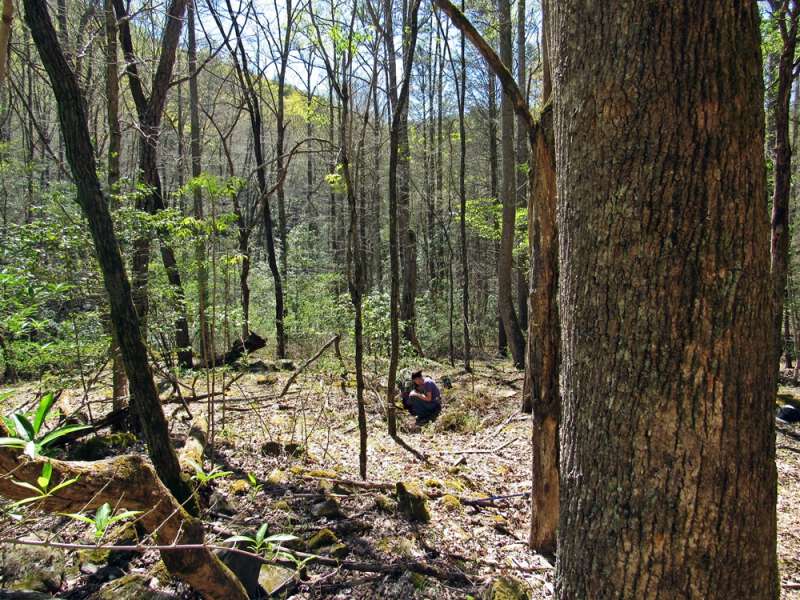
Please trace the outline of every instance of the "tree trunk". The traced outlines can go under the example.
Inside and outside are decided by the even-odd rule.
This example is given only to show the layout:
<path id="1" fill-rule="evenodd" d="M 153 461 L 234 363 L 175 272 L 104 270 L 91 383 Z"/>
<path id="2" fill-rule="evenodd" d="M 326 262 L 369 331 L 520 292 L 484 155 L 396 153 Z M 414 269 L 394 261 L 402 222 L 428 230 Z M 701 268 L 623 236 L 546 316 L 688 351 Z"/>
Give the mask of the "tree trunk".
<path id="1" fill-rule="evenodd" d="M 774 333 L 776 340 L 776 363 L 779 363 L 784 344 L 781 333 L 787 284 L 789 253 L 790 223 L 791 167 L 792 149 L 789 142 L 789 124 L 791 91 L 794 77 L 794 65 L 798 23 L 798 4 L 792 0 L 784 0 L 780 2 L 773 0 L 772 4 L 783 44 L 778 63 L 777 89 L 772 108 L 775 140 L 774 153 L 774 186 L 772 202 L 771 243 L 771 259 L 774 312 Z"/>
<path id="2" fill-rule="evenodd" d="M 113 0 L 115 12 L 118 20 L 121 45 L 127 62 L 126 71 L 139 122 L 139 180 L 148 190 L 137 202 L 137 208 L 153 215 L 165 208 L 160 175 L 158 169 L 158 148 L 161 124 L 177 52 L 187 0 L 172 0 L 167 9 L 166 23 L 162 38 L 158 65 L 152 83 L 149 97 L 145 95 L 137 64 L 138 60 L 134 51 L 129 16 L 123 0 Z M 177 305 L 177 315 L 174 322 L 175 340 L 179 364 L 187 369 L 192 367 L 192 351 L 187 319 L 185 297 L 174 251 L 166 240 L 166 232 L 161 232 L 160 248 L 163 265 Z M 151 242 L 146 233 L 134 240 L 133 278 L 136 307 L 145 331 L 148 312 L 148 276 Z"/>
<path id="3" fill-rule="evenodd" d="M 109 188 L 112 193 L 119 180 L 120 171 L 121 131 L 119 116 L 118 52 L 117 39 L 117 25 L 111 0 L 104 0 L 104 29 L 106 46 L 105 59 L 105 79 L 108 137 L 107 166 L 107 180 Z M 119 348 L 112 327 L 111 335 L 112 339 L 110 351 L 112 358 L 112 410 L 121 410 L 125 405 L 124 399 L 128 394 L 128 382 Z"/>
<path id="4" fill-rule="evenodd" d="M 25 17 L 54 91 L 68 160 L 77 191 L 76 198 L 88 223 L 110 304 L 111 317 L 130 385 L 132 406 L 140 421 L 150 457 L 160 478 L 181 503 L 186 503 L 191 512 L 197 512 L 189 487 L 181 477 L 177 456 L 170 442 L 168 427 L 153 379 L 137 315 L 131 297 L 131 291 L 107 203 L 100 186 L 86 119 L 85 107 L 78 84 L 62 52 L 44 0 L 25 0 Z"/>
<path id="5" fill-rule="evenodd" d="M 525 342 L 513 304 L 512 291 L 513 251 L 515 235 L 515 223 L 517 199 L 515 190 L 516 182 L 516 174 L 514 144 L 514 103 L 505 90 L 501 100 L 501 147 L 502 169 L 502 225 L 499 256 L 497 265 L 498 277 L 498 305 L 501 318 L 514 363 L 517 368 L 524 368 Z M 512 32 L 510 10 L 510 0 L 498 0 L 500 58 L 509 70 L 513 64 L 512 49 Z"/>
<path id="6" fill-rule="evenodd" d="M 14 7 L 13 0 L 3 0 L 2 7 L 2 13 L 0 16 L 0 85 L 5 81 L 8 62 L 8 52 L 9 42 L 11 35 L 14 12 Z"/>
<path id="7" fill-rule="evenodd" d="M 556 598 L 565 599 L 777 598 L 779 593 L 776 557 L 776 479 L 773 411 L 776 381 L 765 185 L 763 89 L 757 3 L 699 2 L 643 4 L 627 0 L 596 12 L 577 0 L 563 0 L 550 4 L 550 53 L 555 94 L 554 125 L 556 150 L 563 370 L 563 424 L 561 430 L 561 515 L 559 527 Z"/>
<path id="8" fill-rule="evenodd" d="M 529 154 L 526 120 L 523 116 L 517 115 L 515 159 L 516 165 L 516 179 L 517 207 L 521 209 L 527 207 L 527 180 L 529 175 L 523 167 L 528 164 Z M 517 32 L 517 83 L 520 90 L 524 95 L 527 105 L 528 101 L 526 58 L 526 0 L 517 0 Z M 528 328 L 528 309 L 529 277 L 523 261 L 519 260 L 516 269 L 516 281 L 520 329 L 525 332 Z"/>
<path id="9" fill-rule="evenodd" d="M 466 147 L 465 106 L 467 78 L 466 71 L 466 40 L 463 31 L 460 40 L 460 84 L 458 88 L 459 130 L 460 145 L 459 164 L 459 221 L 462 280 L 462 311 L 463 343 L 463 362 L 465 371 L 471 372 L 471 345 L 469 325 L 469 270 L 468 247 L 466 225 Z M 465 7 L 465 2 L 462 0 L 461 6 L 462 12 Z"/>
<path id="10" fill-rule="evenodd" d="M 195 11 L 194 0 L 189 0 L 187 8 L 187 30 L 188 38 L 187 53 L 189 77 L 190 124 L 191 132 L 190 145 L 192 178 L 198 178 L 202 172 L 202 161 L 201 132 L 199 113 L 199 102 L 195 23 Z M 207 254 L 204 235 L 200 232 L 195 243 L 194 252 L 197 271 L 198 301 L 198 318 L 200 334 L 200 354 L 203 365 L 209 366 L 215 355 L 215 349 L 211 347 L 211 337 L 207 313 L 209 300 Z M 193 188 L 193 210 L 195 218 L 200 222 L 204 219 L 203 197 L 201 188 L 195 184 Z"/>

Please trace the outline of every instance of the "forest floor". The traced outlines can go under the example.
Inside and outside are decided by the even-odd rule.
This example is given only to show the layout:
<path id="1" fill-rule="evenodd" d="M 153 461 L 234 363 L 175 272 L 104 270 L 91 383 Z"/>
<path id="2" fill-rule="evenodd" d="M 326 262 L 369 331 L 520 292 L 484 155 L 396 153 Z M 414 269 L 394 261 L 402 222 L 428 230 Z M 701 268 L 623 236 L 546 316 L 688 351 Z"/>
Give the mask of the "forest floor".
<path id="1" fill-rule="evenodd" d="M 278 587 L 276 597 L 313 598 L 462 598 L 478 596 L 503 574 L 524 583 L 533 599 L 552 597 L 553 563 L 529 551 L 527 545 L 530 418 L 520 413 L 523 376 L 507 362 L 478 362 L 473 374 L 430 361 L 423 368 L 440 383 L 449 379 L 453 388 L 444 390 L 444 410 L 437 421 L 420 429 L 410 416 L 398 410 L 402 440 L 429 458 L 423 463 L 386 434 L 384 380 L 385 364 L 378 359 L 367 360 L 368 487 L 359 483 L 357 419 L 352 374 L 342 379 L 336 362 L 326 354 L 299 376 L 284 397 L 279 395 L 291 373 L 257 356 L 250 357 L 251 370 L 237 379 L 217 401 L 213 435 L 215 452 L 205 463 L 233 473 L 210 482 L 202 492 L 210 540 L 217 543 L 234 534 L 251 534 L 266 522 L 271 534 L 290 533 L 307 552 L 339 559 L 338 567 L 310 562 L 303 580 L 277 570 L 269 573 Z M 163 600 L 194 597 L 189 591 L 162 575 L 155 551 L 97 561 L 89 552 L 63 554 L 53 549 L 29 548 L 30 563 L 56 563 L 58 572 L 42 590 L 60 598 L 156 598 Z M 778 545 L 783 600 L 800 598 L 800 427 L 783 425 L 778 429 Z M 66 542 L 86 541 L 86 526 L 64 517 L 38 515 L 36 521 L 2 522 L 1 538 L 32 534 L 32 528 Z M 396 482 L 414 483 L 426 493 L 430 522 L 412 522 L 396 508 Z M 177 446 L 185 440 L 189 420 L 181 403 L 165 404 Z M 103 376 L 88 396 L 94 419 L 111 409 Z M 87 409 L 83 389 L 66 389 L 59 401 L 64 413 Z M 19 587 L 24 574 L 10 573 L 8 555 L 0 554 L 0 588 Z M 206 380 L 183 380 L 184 396 L 207 394 Z M 38 388 L 32 384 L 16 388 L 13 405 L 29 402 Z M 105 454 L 143 450 L 139 444 L 102 447 Z M 208 402 L 204 400 L 188 404 L 194 416 L 207 414 Z M 470 507 L 471 501 L 498 496 L 510 496 Z M 800 399 L 800 388 L 781 390 Z M 259 489 L 247 482 L 248 473 L 258 479 Z M 219 375 L 213 386 L 218 392 L 224 385 Z M 81 448 L 72 448 L 69 456 L 80 456 Z M 161 397 L 171 395 L 166 385 Z"/>

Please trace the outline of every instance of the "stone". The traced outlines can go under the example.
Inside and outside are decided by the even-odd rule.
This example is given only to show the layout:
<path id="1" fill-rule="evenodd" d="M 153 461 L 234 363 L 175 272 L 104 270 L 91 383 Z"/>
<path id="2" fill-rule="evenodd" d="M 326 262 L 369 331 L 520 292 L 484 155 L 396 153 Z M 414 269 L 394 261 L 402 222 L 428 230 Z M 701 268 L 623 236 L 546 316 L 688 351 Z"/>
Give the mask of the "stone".
<path id="1" fill-rule="evenodd" d="M 504 575 L 494 580 L 484 594 L 484 600 L 530 600 L 531 596 L 531 591 L 528 585 L 523 581 L 512 576 Z"/>
<path id="2" fill-rule="evenodd" d="M 389 514 L 394 514 L 397 510 L 397 502 L 396 502 L 388 496 L 383 494 L 378 494 L 375 498 L 375 507 L 380 511 Z"/>
<path id="3" fill-rule="evenodd" d="M 337 501 L 332 498 L 328 498 L 313 505 L 311 509 L 311 514 L 318 518 L 329 518 L 333 519 L 342 517 L 343 514 Z"/>
<path id="4" fill-rule="evenodd" d="M 410 482 L 397 482 L 396 488 L 398 503 L 398 510 L 411 521 L 425 522 L 429 522 L 431 518 L 430 512 L 427 501 L 427 497 L 417 484 Z"/>
<path id="5" fill-rule="evenodd" d="M 175 596 L 156 591 L 151 589 L 148 584 L 148 580 L 144 575 L 136 574 L 130 574 L 110 582 L 102 586 L 98 592 L 92 596 L 93 600 L 173 600 Z"/>
<path id="6" fill-rule="evenodd" d="M 243 495 L 249 492 L 251 486 L 250 485 L 249 481 L 243 479 L 239 479 L 232 482 L 230 489 L 231 494 L 236 495 Z"/>
<path id="7" fill-rule="evenodd" d="M 294 571 L 277 565 L 263 564 L 261 567 L 258 579 L 258 582 L 268 595 L 272 595 L 284 589 L 289 583 L 293 582 L 295 575 Z"/>
<path id="8" fill-rule="evenodd" d="M 445 494 L 440 500 L 441 507 L 448 512 L 461 512 L 463 508 L 460 501 L 456 496 L 449 494 Z"/>
<path id="9" fill-rule="evenodd" d="M 345 544 L 340 542 L 330 546 L 325 549 L 325 553 L 336 559 L 343 559 L 350 553 L 349 547 Z"/>
<path id="10" fill-rule="evenodd" d="M 271 485 L 276 486 L 285 485 L 288 481 L 288 476 L 286 472 L 282 470 L 278 469 L 273 469 L 270 473 L 267 478 L 267 482 Z"/>
<path id="11" fill-rule="evenodd" d="M 27 591 L 18 591 L 0 590 L 0 600 L 59 600 L 55 597 L 46 593 Z"/>
<path id="12" fill-rule="evenodd" d="M 277 381 L 277 376 L 270 374 L 257 378 L 256 384 L 261 385 L 274 385 Z"/>
<path id="13" fill-rule="evenodd" d="M 0 586 L 14 590 L 25 590 L 37 592 L 55 592 L 60 589 L 65 578 L 66 564 L 65 553 L 62 549 L 39 546 L 30 546 L 14 544 L 0 546 Z M 31 539 L 40 540 L 35 535 Z"/>
<path id="14" fill-rule="evenodd" d="M 306 543 L 307 547 L 311 550 L 316 550 L 323 547 L 339 543 L 339 540 L 335 534 L 328 528 L 323 528 L 308 539 Z"/>

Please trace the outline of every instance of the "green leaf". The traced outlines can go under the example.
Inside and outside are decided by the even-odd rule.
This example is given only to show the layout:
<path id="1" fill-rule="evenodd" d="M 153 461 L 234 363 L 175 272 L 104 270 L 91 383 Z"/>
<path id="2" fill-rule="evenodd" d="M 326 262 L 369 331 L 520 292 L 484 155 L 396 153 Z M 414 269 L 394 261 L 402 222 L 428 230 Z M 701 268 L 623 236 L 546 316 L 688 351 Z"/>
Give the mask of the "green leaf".
<path id="1" fill-rule="evenodd" d="M 26 442 L 20 438 L 12 437 L 0 437 L 0 446 L 20 447 L 21 448 L 25 446 Z"/>
<path id="2" fill-rule="evenodd" d="M 41 475 L 37 479 L 37 484 L 40 489 L 44 490 L 48 489 L 52 474 L 52 464 L 49 462 L 43 463 Z"/>
<path id="3" fill-rule="evenodd" d="M 34 439 L 35 435 L 32 424 L 30 422 L 25 416 L 19 413 L 16 413 L 11 417 L 15 425 L 16 433 L 26 441 L 30 441 Z"/>
<path id="4" fill-rule="evenodd" d="M 250 537 L 241 535 L 236 535 L 225 539 L 224 542 L 228 543 L 245 542 L 251 543 L 255 543 L 254 539 Z"/>
<path id="5" fill-rule="evenodd" d="M 55 397 L 52 393 L 48 393 L 40 399 L 38 408 L 34 419 L 33 426 L 34 434 L 38 434 L 44 421 L 51 409 L 55 401 Z"/>
<path id="6" fill-rule="evenodd" d="M 57 429 L 44 436 L 39 442 L 41 446 L 45 446 L 51 443 L 61 437 L 74 432 L 92 428 L 90 425 L 76 425 L 68 425 Z"/>
<path id="7" fill-rule="evenodd" d="M 109 526 L 122 520 L 134 517 L 137 515 L 142 513 L 142 511 L 125 511 L 112 517 L 109 521 Z"/>
<path id="8" fill-rule="evenodd" d="M 12 483 L 20 487 L 31 490 L 37 494 L 37 497 L 41 495 L 41 490 L 33 485 L 27 482 L 14 480 L 12 478 Z"/>
<path id="9" fill-rule="evenodd" d="M 60 490 L 65 488 L 79 480 L 79 476 L 68 480 L 63 481 L 54 487 L 49 491 L 49 495 L 53 495 Z"/>
<path id="10" fill-rule="evenodd" d="M 264 523 L 259 529 L 256 534 L 255 539 L 256 543 L 260 546 L 264 541 L 268 528 L 268 524 Z"/>
<path id="11" fill-rule="evenodd" d="M 92 525 L 96 522 L 92 519 L 83 515 L 76 513 L 58 513 L 60 514 L 85 523 Z"/>

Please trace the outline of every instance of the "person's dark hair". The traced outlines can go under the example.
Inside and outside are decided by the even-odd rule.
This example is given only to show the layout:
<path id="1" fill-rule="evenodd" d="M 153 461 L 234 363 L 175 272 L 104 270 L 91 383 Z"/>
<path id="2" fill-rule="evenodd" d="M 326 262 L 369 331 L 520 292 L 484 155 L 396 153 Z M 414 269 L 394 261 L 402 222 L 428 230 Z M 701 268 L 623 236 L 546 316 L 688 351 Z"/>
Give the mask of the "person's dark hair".
<path id="1" fill-rule="evenodd" d="M 417 370 L 419 371 L 414 371 L 411 376 L 412 380 L 414 379 L 421 378 L 423 377 L 423 373 L 422 370 Z"/>

